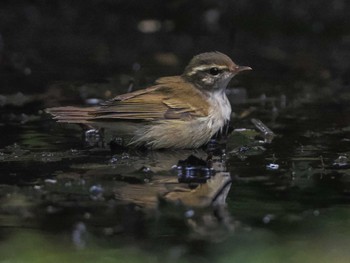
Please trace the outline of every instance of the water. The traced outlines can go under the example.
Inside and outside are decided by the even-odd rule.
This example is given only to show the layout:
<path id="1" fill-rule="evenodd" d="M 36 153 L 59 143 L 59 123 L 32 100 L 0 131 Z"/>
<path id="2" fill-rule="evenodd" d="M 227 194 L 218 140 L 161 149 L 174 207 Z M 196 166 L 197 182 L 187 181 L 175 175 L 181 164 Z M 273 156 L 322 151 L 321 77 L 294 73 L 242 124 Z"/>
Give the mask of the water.
<path id="1" fill-rule="evenodd" d="M 126 152 L 112 153 L 107 146 L 92 146 L 84 140 L 84 132 L 74 127 L 63 127 L 39 115 L 25 123 L 15 121 L 0 127 L 1 131 L 7 138 L 0 152 L 1 170 L 1 254 L 5 258 L 20 250 L 25 253 L 17 258 L 33 259 L 33 250 L 40 257 L 56 256 L 58 260 L 85 260 L 90 254 L 103 263 L 113 258 L 127 257 L 130 262 L 149 261 L 210 261 L 243 260 L 249 262 L 263 262 L 268 259 L 279 261 L 289 254 L 293 255 L 291 262 L 308 259 L 329 262 L 336 258 L 340 262 L 348 260 L 350 256 L 347 247 L 348 239 L 349 167 L 348 161 L 350 138 L 350 128 L 342 116 L 348 116 L 350 108 L 346 103 L 330 104 L 323 100 L 315 100 L 281 109 L 275 115 L 269 106 L 260 105 L 252 115 L 235 121 L 234 127 L 245 127 L 232 133 L 227 139 L 225 152 L 213 157 L 214 166 L 218 172 L 214 175 L 207 173 L 201 177 L 201 181 L 178 183 L 178 176 L 194 175 L 205 168 L 189 168 L 176 168 L 190 156 L 195 156 L 205 164 L 208 156 L 204 150 L 147 152 L 130 149 Z M 260 125 L 264 125 L 274 132 L 273 140 L 266 141 Z M 248 104 L 237 105 L 235 109 L 250 108 Z M 213 178 L 199 186 L 208 175 Z M 48 250 L 37 249 L 44 243 Z M 259 124 L 255 126 L 257 119 L 250 121 L 251 117 L 259 118 Z M 122 256 L 120 249 L 127 251 Z M 22 240 L 35 240 L 26 243 Z"/>
<path id="2" fill-rule="evenodd" d="M 280 5 L 275 0 L 262 5 L 251 1 L 226 3 L 209 10 L 199 3 L 185 2 L 167 6 L 157 3 L 157 7 L 170 11 L 145 21 L 144 10 L 134 1 L 121 6 L 107 2 L 112 8 L 74 4 L 63 2 L 49 9 L 45 4 L 24 2 L 18 6 L 4 5 L 0 25 L 7 25 L 0 35 L 1 68 L 0 125 L 0 261 L 9 262 L 312 262 L 349 262 L 350 210 L 350 117 L 348 66 L 349 31 L 343 19 L 347 18 L 348 8 L 344 1 L 325 1 L 315 9 L 314 3 Z M 233 80 L 228 94 L 234 110 L 229 136 L 211 143 L 209 149 L 148 151 L 121 147 L 121 137 L 113 143 L 113 151 L 95 130 L 82 131 L 80 127 L 55 123 L 42 110 L 48 107 L 63 105 L 92 105 L 129 90 L 144 86 L 160 76 L 178 74 L 192 55 L 209 50 L 221 50 L 233 56 L 238 63 L 251 66 L 254 70 Z M 203 10 L 198 19 L 192 19 L 194 10 Z M 176 15 L 176 8 L 181 8 L 181 15 Z M 14 11 L 24 19 L 11 15 Z"/>

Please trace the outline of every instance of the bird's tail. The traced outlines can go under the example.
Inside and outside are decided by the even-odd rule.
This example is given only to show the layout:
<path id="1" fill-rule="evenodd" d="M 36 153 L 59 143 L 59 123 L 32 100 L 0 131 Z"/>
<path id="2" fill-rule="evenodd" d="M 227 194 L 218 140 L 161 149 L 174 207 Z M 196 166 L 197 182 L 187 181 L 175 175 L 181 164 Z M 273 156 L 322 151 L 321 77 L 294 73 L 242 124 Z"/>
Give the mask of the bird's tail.
<path id="1" fill-rule="evenodd" d="M 73 123 L 82 123 L 82 124 L 86 123 L 86 124 L 90 122 L 94 117 L 93 113 L 96 109 L 96 107 L 88 107 L 84 108 L 80 107 L 67 106 L 65 107 L 57 107 L 45 109 L 45 111 L 53 116 L 53 119 L 57 120 L 58 122 Z"/>

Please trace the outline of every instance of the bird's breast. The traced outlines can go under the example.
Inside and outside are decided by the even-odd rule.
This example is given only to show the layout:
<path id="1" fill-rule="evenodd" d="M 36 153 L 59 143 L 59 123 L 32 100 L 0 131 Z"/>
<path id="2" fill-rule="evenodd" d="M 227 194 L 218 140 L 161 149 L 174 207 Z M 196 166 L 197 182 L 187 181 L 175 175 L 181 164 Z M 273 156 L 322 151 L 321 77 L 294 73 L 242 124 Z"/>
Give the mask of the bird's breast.
<path id="1" fill-rule="evenodd" d="M 225 124 L 229 121 L 231 113 L 231 106 L 224 92 L 220 94 L 210 94 L 207 99 L 207 100 L 209 106 L 208 115 L 194 118 L 189 120 L 170 119 L 166 120 L 159 120 L 136 131 L 132 144 L 141 145 L 145 145 L 150 148 L 154 149 L 165 148 L 197 148 L 206 143 L 219 131 L 221 131 Z"/>
<path id="2" fill-rule="evenodd" d="M 230 120 L 231 112 L 231 106 L 229 101 L 224 91 L 224 90 L 210 94 L 209 98 L 210 110 L 208 116 L 208 125 L 213 131 L 213 136 L 216 132 L 221 131 L 221 130 L 226 123 Z"/>

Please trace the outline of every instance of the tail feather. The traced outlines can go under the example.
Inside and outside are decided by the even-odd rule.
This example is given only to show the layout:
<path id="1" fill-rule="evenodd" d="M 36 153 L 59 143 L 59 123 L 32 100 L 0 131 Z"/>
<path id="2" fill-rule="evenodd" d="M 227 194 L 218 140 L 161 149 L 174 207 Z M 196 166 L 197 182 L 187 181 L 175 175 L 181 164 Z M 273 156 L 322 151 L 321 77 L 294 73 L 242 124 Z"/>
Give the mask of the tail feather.
<path id="1" fill-rule="evenodd" d="M 139 130 L 143 127 L 144 123 L 130 122 L 126 121 L 118 124 L 114 120 L 113 122 L 99 118 L 97 114 L 99 106 L 93 107 L 81 107 L 68 106 L 64 107 L 59 107 L 49 108 L 45 109 L 45 112 L 52 115 L 54 120 L 61 123 L 81 124 L 90 128 L 100 129 L 102 128 L 106 129 L 104 137 L 107 141 L 116 137 L 122 137 L 126 139 L 126 141 L 131 140 L 135 131 Z"/>
<path id="2" fill-rule="evenodd" d="M 96 111 L 97 107 L 86 107 L 88 108 L 76 107 L 68 106 L 66 107 L 59 107 L 49 108 L 45 110 L 45 111 L 53 116 L 55 120 L 59 122 L 74 123 L 89 123 L 91 119 L 95 118 L 94 117 L 93 112 Z"/>

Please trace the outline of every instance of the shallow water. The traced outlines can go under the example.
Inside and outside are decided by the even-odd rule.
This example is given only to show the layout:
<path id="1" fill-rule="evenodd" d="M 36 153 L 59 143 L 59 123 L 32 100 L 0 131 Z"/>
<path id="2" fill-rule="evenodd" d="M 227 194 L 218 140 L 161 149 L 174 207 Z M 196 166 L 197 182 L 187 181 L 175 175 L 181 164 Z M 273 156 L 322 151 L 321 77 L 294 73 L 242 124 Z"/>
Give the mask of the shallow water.
<path id="1" fill-rule="evenodd" d="M 138 1 L 94 1 L 91 5 L 63 0 L 51 5 L 44 2 L 1 3 L 0 28 L 0 262 L 299 262 L 349 262 L 350 220 L 350 135 L 349 46 L 348 6 L 345 1 L 290 2 L 222 1 L 210 7 L 207 2 L 176 1 L 172 4 L 159 1 L 142 4 Z M 227 93 L 234 111 L 228 137 L 219 138 L 204 149 L 179 151 L 173 150 L 149 151 L 116 147 L 111 152 L 108 142 L 102 142 L 91 132 L 88 141 L 80 127 L 55 123 L 42 110 L 48 107 L 67 105 L 91 105 L 132 89 L 150 85 L 157 77 L 181 73 L 189 58 L 199 52 L 219 50 L 231 55 L 237 63 L 253 67 L 253 71 L 234 78 Z M 198 20 L 194 15 L 198 10 Z"/>
<path id="2" fill-rule="evenodd" d="M 188 261 L 199 260 L 204 262 L 233 260 L 249 262 L 312 260 L 346 262 L 350 257 L 347 247 L 349 223 L 348 217 L 350 164 L 349 159 L 350 131 L 347 120 L 350 108 L 347 103 L 315 99 L 282 108 L 262 103 L 255 105 L 255 110 L 242 119 L 233 119 L 234 128 L 242 128 L 230 134 L 220 147 L 220 154 L 214 155 L 213 160 L 217 173 L 203 185 L 178 183 L 178 171 L 174 165 L 192 155 L 205 161 L 208 156 L 204 148 L 194 151 L 142 151 L 127 149 L 112 153 L 107 145 L 90 146 L 83 140 L 83 132 L 75 126 L 63 126 L 47 119 L 44 114 L 35 114 L 24 121 L 9 108 L 3 113 L 3 117 L 14 115 L 0 129 L 5 138 L 0 152 L 1 172 L 1 257 L 37 262 L 36 258 L 91 262 L 97 260 L 105 263 L 118 258 L 131 262 L 158 261 Z M 269 143 L 251 121 L 253 117 L 258 118 L 276 134 Z M 248 102 L 234 106 L 238 115 L 255 103 Z M 20 249 L 21 255 L 14 256 Z"/>

